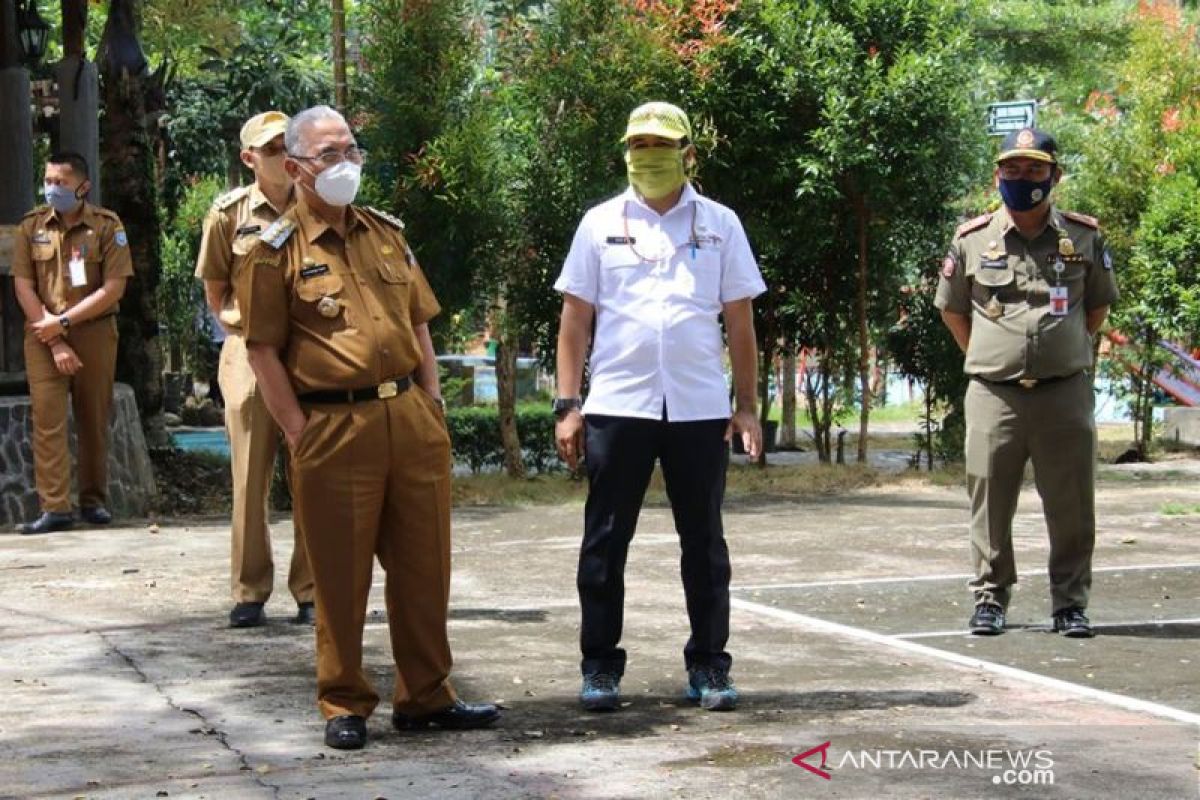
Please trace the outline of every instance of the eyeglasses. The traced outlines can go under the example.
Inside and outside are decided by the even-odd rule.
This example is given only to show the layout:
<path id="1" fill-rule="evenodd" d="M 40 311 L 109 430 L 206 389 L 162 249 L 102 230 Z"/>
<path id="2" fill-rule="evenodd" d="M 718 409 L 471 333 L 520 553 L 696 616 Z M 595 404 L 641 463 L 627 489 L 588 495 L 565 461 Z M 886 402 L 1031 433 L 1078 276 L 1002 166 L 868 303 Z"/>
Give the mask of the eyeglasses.
<path id="1" fill-rule="evenodd" d="M 270 143 L 253 149 L 262 156 L 271 158 L 276 157 L 286 152 L 284 145 L 273 143 Z"/>
<path id="2" fill-rule="evenodd" d="M 344 161 L 348 161 L 355 164 L 362 164 L 366 157 L 366 152 L 356 146 L 351 146 L 342 151 L 331 149 L 325 150 L 314 156 L 304 156 L 289 154 L 293 159 L 308 161 L 317 161 L 327 167 L 332 167 Z"/>

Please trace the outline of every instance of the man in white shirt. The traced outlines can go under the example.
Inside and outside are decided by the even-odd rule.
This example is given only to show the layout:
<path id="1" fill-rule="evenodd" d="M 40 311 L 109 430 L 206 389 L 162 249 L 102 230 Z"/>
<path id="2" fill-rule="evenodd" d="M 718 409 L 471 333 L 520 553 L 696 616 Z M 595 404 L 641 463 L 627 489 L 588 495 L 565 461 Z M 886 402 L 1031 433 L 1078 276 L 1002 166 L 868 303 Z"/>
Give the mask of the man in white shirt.
<path id="1" fill-rule="evenodd" d="M 757 351 L 751 299 L 766 290 L 737 214 L 694 191 L 686 177 L 696 158 L 689 120 L 681 108 L 655 101 L 632 111 L 624 138 L 630 189 L 585 213 L 554 289 L 564 294 L 557 355 L 556 439 L 559 453 L 573 470 L 585 453 L 589 487 L 577 580 L 582 612 L 581 638 L 583 683 L 580 699 L 586 710 L 617 710 L 626 654 L 619 646 L 623 624 L 624 565 L 654 462 L 659 459 L 682 548 L 681 570 L 692 631 L 683 653 L 688 674 L 687 696 L 709 710 L 734 709 L 738 696 L 729 676 L 732 659 L 725 649 L 729 631 L 729 558 L 720 515 L 731 436 L 739 434 L 751 459 L 758 458 L 762 436 L 756 412 Z M 722 362 L 721 314 L 725 322 L 737 407 L 732 414 Z M 580 385 L 594 319 L 595 333 L 590 361 L 590 392 L 584 404 Z"/>

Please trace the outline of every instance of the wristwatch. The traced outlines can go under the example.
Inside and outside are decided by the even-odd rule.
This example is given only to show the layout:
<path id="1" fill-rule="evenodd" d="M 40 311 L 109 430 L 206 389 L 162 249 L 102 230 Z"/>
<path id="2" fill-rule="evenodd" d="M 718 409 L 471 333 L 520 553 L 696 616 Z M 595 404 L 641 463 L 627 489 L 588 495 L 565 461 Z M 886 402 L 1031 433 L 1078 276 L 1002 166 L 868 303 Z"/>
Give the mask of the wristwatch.
<path id="1" fill-rule="evenodd" d="M 583 404 L 581 398 L 576 397 L 574 398 L 555 398 L 552 405 L 553 413 L 556 419 L 562 420 L 572 409 L 581 409 Z"/>
<path id="2" fill-rule="evenodd" d="M 68 331 L 71 323 L 69 318 L 66 314 L 62 314 L 58 319 L 60 325 L 64 332 Z"/>

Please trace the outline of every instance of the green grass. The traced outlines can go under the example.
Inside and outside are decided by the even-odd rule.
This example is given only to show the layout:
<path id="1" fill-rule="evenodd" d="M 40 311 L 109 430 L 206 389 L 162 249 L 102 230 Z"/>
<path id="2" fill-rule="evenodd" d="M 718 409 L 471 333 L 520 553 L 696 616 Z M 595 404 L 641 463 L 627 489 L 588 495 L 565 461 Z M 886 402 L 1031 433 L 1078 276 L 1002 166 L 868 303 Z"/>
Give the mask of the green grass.
<path id="1" fill-rule="evenodd" d="M 915 426 L 919 423 L 924 405 L 918 401 L 910 403 L 891 405 L 871 409 L 870 423 L 911 423 Z M 803 398 L 798 396 L 796 425 L 798 430 L 811 429 L 811 423 Z M 849 411 L 841 421 L 842 426 L 857 428 L 860 410 L 855 408 Z M 777 400 L 769 412 L 769 420 L 781 421 L 781 406 Z"/>
<path id="2" fill-rule="evenodd" d="M 1190 503 L 1176 502 L 1172 501 L 1164 504 L 1160 510 L 1161 514 L 1169 516 L 1178 516 L 1200 514 L 1200 503 Z"/>

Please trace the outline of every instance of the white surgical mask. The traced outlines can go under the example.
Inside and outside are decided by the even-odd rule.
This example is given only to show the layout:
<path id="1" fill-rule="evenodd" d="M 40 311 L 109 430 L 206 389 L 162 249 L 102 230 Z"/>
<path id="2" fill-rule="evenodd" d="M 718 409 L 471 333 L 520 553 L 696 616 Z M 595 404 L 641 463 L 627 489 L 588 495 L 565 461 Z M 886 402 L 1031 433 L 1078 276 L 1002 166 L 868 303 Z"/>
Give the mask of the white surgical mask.
<path id="1" fill-rule="evenodd" d="M 330 205 L 339 207 L 349 205 L 355 199 L 361 180 L 361 165 L 347 161 L 343 161 L 325 170 L 316 176 L 315 187 L 316 194 L 325 202 Z"/>

